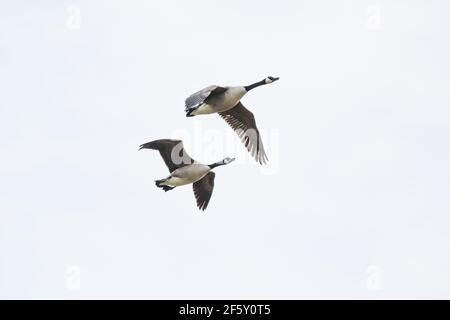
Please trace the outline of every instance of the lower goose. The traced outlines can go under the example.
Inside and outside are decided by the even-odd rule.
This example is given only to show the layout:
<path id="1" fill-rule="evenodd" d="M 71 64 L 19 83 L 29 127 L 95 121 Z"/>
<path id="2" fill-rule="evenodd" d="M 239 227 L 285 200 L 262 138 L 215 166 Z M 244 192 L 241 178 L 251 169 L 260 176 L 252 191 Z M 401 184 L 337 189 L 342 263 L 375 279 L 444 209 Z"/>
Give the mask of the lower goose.
<path id="1" fill-rule="evenodd" d="M 139 149 L 149 149 L 158 150 L 165 163 L 169 170 L 170 174 L 168 177 L 155 181 L 157 187 L 161 188 L 166 192 L 182 185 L 193 184 L 193 189 L 198 208 L 202 211 L 206 209 L 210 200 L 214 186 L 215 173 L 210 171 L 218 166 L 227 165 L 236 159 L 232 158 L 225 158 L 224 160 L 208 165 L 199 163 L 191 158 L 185 151 L 181 140 L 162 139 L 149 142 L 141 145 Z"/>

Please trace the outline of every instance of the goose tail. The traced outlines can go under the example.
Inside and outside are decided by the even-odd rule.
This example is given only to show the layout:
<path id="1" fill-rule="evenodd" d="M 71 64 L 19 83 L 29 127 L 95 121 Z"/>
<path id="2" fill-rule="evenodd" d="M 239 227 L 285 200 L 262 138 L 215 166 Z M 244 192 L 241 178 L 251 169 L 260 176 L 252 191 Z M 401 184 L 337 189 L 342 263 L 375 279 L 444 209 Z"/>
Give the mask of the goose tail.
<path id="1" fill-rule="evenodd" d="M 161 184 L 167 180 L 168 179 L 162 179 L 160 180 L 155 180 L 155 184 L 158 188 L 162 188 L 165 192 L 169 191 L 175 188 L 176 187 L 166 186 L 168 185 L 163 185 Z"/>

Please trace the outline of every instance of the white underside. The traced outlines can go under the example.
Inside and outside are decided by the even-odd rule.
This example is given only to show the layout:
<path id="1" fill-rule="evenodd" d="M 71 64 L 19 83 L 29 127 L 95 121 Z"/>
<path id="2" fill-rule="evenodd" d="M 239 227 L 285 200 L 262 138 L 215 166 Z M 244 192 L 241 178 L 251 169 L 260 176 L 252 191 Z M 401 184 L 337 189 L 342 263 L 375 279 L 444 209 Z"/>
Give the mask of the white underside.
<path id="1" fill-rule="evenodd" d="M 188 184 L 195 182 L 196 181 L 190 181 L 190 179 L 181 178 L 177 177 L 170 177 L 170 178 L 162 182 L 161 185 L 174 186 L 180 186 Z"/>
<path id="2" fill-rule="evenodd" d="M 172 172 L 170 176 L 160 183 L 161 185 L 174 186 L 180 186 L 190 184 L 195 182 L 201 179 L 211 170 L 208 166 L 201 164 L 196 163 L 190 165 L 179 168 Z"/>
<path id="3" fill-rule="evenodd" d="M 200 115 L 211 114 L 219 112 L 224 112 L 222 111 L 217 111 L 219 110 L 215 107 L 208 104 L 203 104 L 201 105 L 190 114 L 195 115 Z M 226 111 L 225 109 L 224 111 Z"/>

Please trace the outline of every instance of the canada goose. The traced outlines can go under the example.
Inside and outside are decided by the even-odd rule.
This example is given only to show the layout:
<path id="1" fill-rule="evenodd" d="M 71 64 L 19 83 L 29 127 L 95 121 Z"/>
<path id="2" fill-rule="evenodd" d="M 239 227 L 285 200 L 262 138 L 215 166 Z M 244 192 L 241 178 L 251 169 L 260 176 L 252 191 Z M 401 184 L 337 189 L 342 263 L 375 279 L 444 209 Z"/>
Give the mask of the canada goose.
<path id="1" fill-rule="evenodd" d="M 160 139 L 140 145 L 139 149 L 149 149 L 158 150 L 165 163 L 169 170 L 170 174 L 166 179 L 155 180 L 156 186 L 163 189 L 166 192 L 180 186 L 192 183 L 197 205 L 200 210 L 206 210 L 213 191 L 215 174 L 211 170 L 219 166 L 228 164 L 235 160 L 234 158 L 225 158 L 224 160 L 208 165 L 201 164 L 191 158 L 185 151 L 181 140 Z"/>
<path id="2" fill-rule="evenodd" d="M 245 94 L 254 88 L 271 83 L 278 80 L 280 78 L 269 76 L 263 80 L 247 86 L 224 87 L 213 85 L 205 88 L 189 96 L 185 101 L 185 109 L 187 117 L 207 114 L 218 113 L 238 135 L 245 146 L 250 153 L 260 164 L 264 164 L 268 159 L 265 153 L 261 138 L 255 120 L 253 113 L 244 107 L 240 101 Z"/>

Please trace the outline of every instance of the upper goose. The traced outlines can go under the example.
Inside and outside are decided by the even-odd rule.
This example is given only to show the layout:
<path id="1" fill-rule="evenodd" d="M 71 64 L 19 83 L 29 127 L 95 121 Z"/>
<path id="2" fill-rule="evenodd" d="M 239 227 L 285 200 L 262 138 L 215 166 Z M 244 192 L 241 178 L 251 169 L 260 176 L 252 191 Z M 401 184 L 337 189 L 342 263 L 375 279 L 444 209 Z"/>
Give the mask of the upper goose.
<path id="1" fill-rule="evenodd" d="M 175 187 L 193 183 L 193 189 L 198 208 L 202 210 L 206 209 L 212 194 L 214 186 L 215 173 L 210 170 L 216 167 L 228 164 L 236 159 L 232 158 L 225 158 L 224 160 L 208 165 L 201 164 L 191 158 L 185 151 L 181 140 L 160 139 L 150 142 L 141 145 L 139 149 L 151 149 L 158 150 L 169 170 L 170 174 L 166 179 L 155 180 L 156 186 L 163 189 L 166 192 L 175 188 Z"/>
<path id="2" fill-rule="evenodd" d="M 269 76 L 263 80 L 247 86 L 224 87 L 213 85 L 205 88 L 189 96 L 185 101 L 185 109 L 187 117 L 206 114 L 218 113 L 231 127 L 238 135 L 251 155 L 261 164 L 265 163 L 268 159 L 265 153 L 259 132 L 253 114 L 249 110 L 244 107 L 240 101 L 245 94 L 254 88 L 271 83 L 278 80 L 280 78 Z"/>

